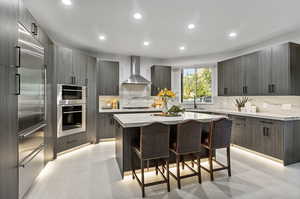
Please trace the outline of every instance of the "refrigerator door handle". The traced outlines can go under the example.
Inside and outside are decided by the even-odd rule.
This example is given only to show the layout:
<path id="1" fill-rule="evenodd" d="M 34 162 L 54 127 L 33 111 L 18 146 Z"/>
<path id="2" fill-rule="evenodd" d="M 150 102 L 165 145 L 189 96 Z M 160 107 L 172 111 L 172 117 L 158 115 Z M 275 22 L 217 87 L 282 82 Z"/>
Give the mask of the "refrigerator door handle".
<path id="1" fill-rule="evenodd" d="M 20 95 L 21 93 L 21 75 L 20 74 L 16 74 L 15 76 L 16 80 L 16 86 L 17 84 L 16 89 L 16 95 Z"/>
<path id="2" fill-rule="evenodd" d="M 43 144 L 41 145 L 35 150 L 33 152 L 23 159 L 19 165 L 19 167 L 25 168 L 40 152 L 44 149 L 44 145 Z"/>
<path id="3" fill-rule="evenodd" d="M 21 47 L 20 46 L 16 46 L 17 54 L 17 63 L 16 68 L 20 68 L 21 66 Z"/>
<path id="4" fill-rule="evenodd" d="M 46 127 L 48 125 L 44 123 L 42 124 L 41 124 L 35 128 L 34 128 L 28 132 L 24 133 L 22 133 L 18 136 L 24 138 L 29 136 L 42 128 Z"/>

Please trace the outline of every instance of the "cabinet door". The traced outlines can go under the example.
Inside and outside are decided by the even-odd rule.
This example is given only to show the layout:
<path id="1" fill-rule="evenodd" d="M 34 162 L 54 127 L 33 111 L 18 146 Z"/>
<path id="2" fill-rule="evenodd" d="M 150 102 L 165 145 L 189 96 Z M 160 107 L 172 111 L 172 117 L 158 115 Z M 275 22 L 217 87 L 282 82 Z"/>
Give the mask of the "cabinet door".
<path id="1" fill-rule="evenodd" d="M 73 75 L 72 64 L 72 50 L 61 46 L 57 46 L 56 44 L 55 49 L 55 61 L 56 67 L 57 83 L 62 84 L 71 84 L 73 83 L 72 79 Z"/>
<path id="2" fill-rule="evenodd" d="M 115 128 L 114 124 L 113 115 L 111 114 L 100 114 L 98 123 L 99 123 L 98 133 L 98 137 L 101 139 L 114 138 L 115 136 L 115 132 L 114 128 Z"/>
<path id="3" fill-rule="evenodd" d="M 244 117 L 240 117 L 234 116 L 230 118 L 233 120 L 232 133 L 232 143 L 246 148 L 251 148 L 253 144 L 252 141 L 251 123 L 248 118 Z"/>
<path id="4" fill-rule="evenodd" d="M 289 44 L 284 44 L 272 47 L 272 62 L 271 60 L 272 66 L 272 93 L 275 95 L 288 95 L 290 92 L 290 74 L 289 53 Z"/>
<path id="5" fill-rule="evenodd" d="M 247 55 L 243 56 L 242 69 L 243 67 L 244 73 L 244 86 L 242 89 L 242 93 L 245 95 L 258 95 L 259 93 L 259 70 L 258 72 L 259 66 L 258 62 L 259 57 L 258 53 L 254 53 Z"/>
<path id="6" fill-rule="evenodd" d="M 152 80 L 151 95 L 153 96 L 157 95 L 160 90 L 165 88 L 170 89 L 171 89 L 171 67 L 167 66 L 152 66 L 151 71 L 151 82 Z"/>
<path id="7" fill-rule="evenodd" d="M 100 73 L 98 73 L 99 85 L 98 83 L 99 91 L 99 95 L 108 95 L 115 96 L 119 95 L 119 63 L 117 62 L 105 61 L 101 61 L 100 64 L 98 72 Z"/>
<path id="8" fill-rule="evenodd" d="M 72 59 L 73 67 L 73 73 L 75 77 L 75 81 L 74 83 L 78 85 L 85 85 L 86 79 L 86 75 L 87 69 L 86 71 L 87 65 L 87 56 L 77 51 L 73 51 Z"/>
<path id="9" fill-rule="evenodd" d="M 272 51 L 271 48 L 268 48 L 264 50 L 258 52 L 258 62 L 259 68 L 258 66 L 259 71 L 258 76 L 259 74 L 259 80 L 258 78 L 259 86 L 259 94 L 262 95 L 270 95 L 272 94 L 270 86 L 271 86 L 272 82 L 272 69 L 271 71 L 272 64 L 271 59 L 272 55 Z"/>
<path id="10" fill-rule="evenodd" d="M 227 77 L 229 80 L 227 81 L 231 81 L 230 83 L 231 87 L 230 91 L 230 95 L 235 96 L 239 96 L 243 95 L 243 88 L 245 85 L 245 69 L 242 65 L 242 61 L 243 61 L 242 57 L 239 57 L 232 59 L 230 67 L 230 76 L 229 78 L 229 73 Z"/>
<path id="11" fill-rule="evenodd" d="M 232 59 L 230 60 L 224 61 L 223 75 L 224 91 L 224 95 L 227 96 L 232 96 L 234 92 L 233 81 L 234 65 L 234 60 Z"/>
<path id="12" fill-rule="evenodd" d="M 220 96 L 224 96 L 224 62 L 219 62 L 218 65 L 218 95 Z"/>
<path id="13" fill-rule="evenodd" d="M 96 143 L 97 141 L 97 120 L 98 108 L 98 104 L 96 85 L 96 58 L 90 57 L 88 57 L 87 74 L 88 74 L 87 91 L 87 126 L 88 140 L 91 142 Z"/>

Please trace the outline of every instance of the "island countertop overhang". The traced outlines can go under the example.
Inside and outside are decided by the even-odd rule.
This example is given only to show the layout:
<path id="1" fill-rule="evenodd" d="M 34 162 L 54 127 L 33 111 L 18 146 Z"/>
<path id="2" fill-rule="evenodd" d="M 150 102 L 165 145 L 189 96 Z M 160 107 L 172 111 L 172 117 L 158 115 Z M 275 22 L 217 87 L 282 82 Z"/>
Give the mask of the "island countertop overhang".
<path id="1" fill-rule="evenodd" d="M 213 115 L 201 113 L 185 112 L 185 113 L 178 117 L 170 117 L 158 116 L 154 116 L 153 113 L 146 113 L 124 114 L 114 114 L 114 119 L 124 128 L 131 128 L 145 126 L 155 122 L 159 122 L 168 125 L 175 125 L 182 122 L 189 120 L 195 120 L 201 122 L 209 122 L 218 120 L 223 118 L 227 118 L 227 116 L 223 115 Z"/>

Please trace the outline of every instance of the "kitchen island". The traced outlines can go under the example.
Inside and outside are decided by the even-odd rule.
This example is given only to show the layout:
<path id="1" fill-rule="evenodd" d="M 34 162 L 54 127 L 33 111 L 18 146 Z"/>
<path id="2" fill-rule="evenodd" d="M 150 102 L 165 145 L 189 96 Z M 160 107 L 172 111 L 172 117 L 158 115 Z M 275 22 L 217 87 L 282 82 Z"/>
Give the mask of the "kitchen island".
<path id="1" fill-rule="evenodd" d="M 139 138 L 140 127 L 148 125 L 154 122 L 160 122 L 164 124 L 169 125 L 173 128 L 177 124 L 189 120 L 196 120 L 202 122 L 207 123 L 218 120 L 223 118 L 227 118 L 226 116 L 218 115 L 214 115 L 198 113 L 187 112 L 181 115 L 183 116 L 176 117 L 172 117 L 154 116 L 153 113 L 147 113 L 125 114 L 114 114 L 115 125 L 116 141 L 116 152 L 115 150 L 116 155 L 115 157 L 119 167 L 122 177 L 124 177 L 124 173 L 131 170 L 132 167 L 131 162 L 131 144 Z M 208 157 L 207 151 L 203 151 L 203 154 L 200 156 L 204 158 Z M 170 162 L 175 162 L 175 159 L 171 157 Z M 134 159 L 134 166 L 139 164 Z"/>

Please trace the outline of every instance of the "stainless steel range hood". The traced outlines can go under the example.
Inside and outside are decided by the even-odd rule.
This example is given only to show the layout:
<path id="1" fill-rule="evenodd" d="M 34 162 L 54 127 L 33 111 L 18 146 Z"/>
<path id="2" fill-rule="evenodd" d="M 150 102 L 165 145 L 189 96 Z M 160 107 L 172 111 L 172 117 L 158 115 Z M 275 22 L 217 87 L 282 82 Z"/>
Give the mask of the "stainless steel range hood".
<path id="1" fill-rule="evenodd" d="M 152 83 L 140 75 L 140 57 L 138 56 L 131 56 L 131 71 L 130 76 L 127 80 L 122 83 L 124 84 L 128 84 L 143 85 L 147 85 Z"/>

